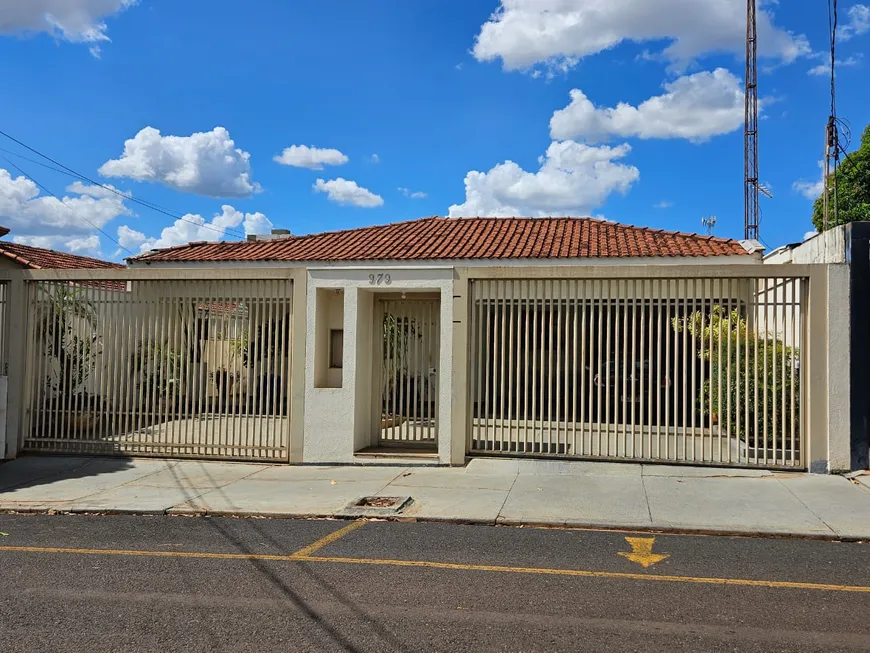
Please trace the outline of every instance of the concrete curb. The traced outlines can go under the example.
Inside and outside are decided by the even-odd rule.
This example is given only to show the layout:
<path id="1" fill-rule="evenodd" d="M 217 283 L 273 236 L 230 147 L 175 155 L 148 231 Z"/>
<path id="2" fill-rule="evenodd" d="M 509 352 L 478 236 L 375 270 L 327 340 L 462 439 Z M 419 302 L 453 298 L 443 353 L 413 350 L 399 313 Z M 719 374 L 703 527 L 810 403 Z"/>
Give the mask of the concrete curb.
<path id="1" fill-rule="evenodd" d="M 610 523 L 590 522 L 541 522 L 498 519 L 496 525 L 508 527 L 555 528 L 575 530 L 589 530 L 634 533 L 666 534 L 704 536 L 747 537 L 765 539 L 807 539 L 827 541 L 839 541 L 848 542 L 870 540 L 870 532 L 865 538 L 841 536 L 833 532 L 829 533 L 823 533 L 808 531 L 760 530 L 744 531 L 724 528 L 720 529 L 708 527 L 703 528 L 680 527 L 664 524 L 640 525 L 623 525 Z"/>
<path id="2" fill-rule="evenodd" d="M 609 531 L 613 532 L 675 535 L 739 537 L 765 539 L 798 539 L 840 542 L 853 542 L 870 541 L 870 532 L 864 536 L 830 534 L 802 531 L 763 530 L 745 531 L 730 529 L 676 527 L 669 525 L 637 525 L 591 522 L 543 522 L 531 520 L 527 521 L 508 519 L 488 519 L 398 514 L 365 519 L 372 521 L 383 521 L 413 523 L 443 523 L 461 525 L 482 525 L 498 527 Z M 121 509 L 96 510 L 92 508 L 47 508 L 25 507 L 18 508 L 2 507 L 0 514 L 18 514 L 107 515 L 198 517 L 218 517 L 248 519 L 285 519 L 351 521 L 360 517 L 339 513 L 273 513 L 175 508 L 161 510 Z"/>

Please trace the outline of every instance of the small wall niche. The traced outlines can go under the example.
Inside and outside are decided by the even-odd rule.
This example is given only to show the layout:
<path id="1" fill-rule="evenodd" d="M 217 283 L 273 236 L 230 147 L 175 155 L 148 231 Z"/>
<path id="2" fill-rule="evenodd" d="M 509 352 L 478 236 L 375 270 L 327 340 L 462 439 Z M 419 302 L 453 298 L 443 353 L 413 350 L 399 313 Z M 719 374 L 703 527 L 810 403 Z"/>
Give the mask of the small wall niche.
<path id="1" fill-rule="evenodd" d="M 329 337 L 329 369 L 343 369 L 343 354 L 344 348 L 343 329 L 331 329 Z"/>
<path id="2" fill-rule="evenodd" d="M 344 353 L 344 289 L 318 288 L 316 292 L 314 387 L 319 388 L 341 388 L 343 381 Z"/>

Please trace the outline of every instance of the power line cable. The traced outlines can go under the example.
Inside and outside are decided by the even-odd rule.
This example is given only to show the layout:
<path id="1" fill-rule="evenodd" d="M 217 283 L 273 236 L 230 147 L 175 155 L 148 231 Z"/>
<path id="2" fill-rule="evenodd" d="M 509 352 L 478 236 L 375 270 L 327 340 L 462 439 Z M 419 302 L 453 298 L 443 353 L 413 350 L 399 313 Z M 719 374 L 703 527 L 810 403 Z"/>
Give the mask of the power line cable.
<path id="1" fill-rule="evenodd" d="M 22 175 L 34 182 L 42 191 L 55 198 L 61 204 L 68 209 L 79 218 L 98 231 L 108 239 L 116 244 L 120 248 L 132 255 L 135 253 L 125 247 L 116 239 L 104 230 L 89 220 L 63 201 L 56 195 L 31 175 L 27 173 L 4 155 L 0 154 L 0 158 L 4 160 Z"/>
<path id="2" fill-rule="evenodd" d="M 49 161 L 62 169 L 57 171 L 90 183 L 120 196 L 134 203 L 145 207 L 172 218 L 203 228 L 213 231 L 222 235 L 227 234 L 242 239 L 246 237 L 246 233 L 228 228 L 224 229 L 212 226 L 205 222 L 201 224 L 146 200 L 142 200 L 93 179 L 74 170 L 52 158 L 31 147 L 0 129 L 0 134 L 31 152 Z"/>
<path id="3" fill-rule="evenodd" d="M 857 167 L 858 164 L 853 160 L 847 148 L 852 144 L 852 135 L 851 126 L 847 120 L 837 117 L 835 120 L 842 128 L 841 134 L 843 138 L 838 138 L 838 148 L 846 158 L 849 164 L 853 167 Z M 845 140 L 845 146 L 843 143 Z"/>
<path id="4" fill-rule="evenodd" d="M 830 46 L 831 84 L 831 116 L 836 121 L 836 99 L 835 76 L 836 36 L 836 32 L 838 28 L 838 13 L 837 0 L 828 0 L 829 14 Z"/>
<path id="5" fill-rule="evenodd" d="M 37 160 L 25 156 L 18 152 L 5 148 L 0 147 L 0 151 L 19 158 L 23 160 L 64 175 L 71 176 L 75 176 L 66 171 Z"/>

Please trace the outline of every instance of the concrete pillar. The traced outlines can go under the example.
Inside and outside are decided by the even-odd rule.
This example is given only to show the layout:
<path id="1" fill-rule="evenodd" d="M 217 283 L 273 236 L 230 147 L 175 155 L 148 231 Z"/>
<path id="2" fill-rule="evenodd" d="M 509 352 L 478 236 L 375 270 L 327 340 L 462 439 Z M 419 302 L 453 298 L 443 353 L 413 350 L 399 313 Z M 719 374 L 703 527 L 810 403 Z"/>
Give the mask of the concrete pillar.
<path id="1" fill-rule="evenodd" d="M 375 386 L 373 361 L 374 337 L 379 334 L 375 328 L 374 319 L 374 293 L 360 288 L 351 290 L 356 293 L 356 341 L 354 350 L 355 380 L 354 415 L 354 451 L 370 446 L 374 432 L 372 428 L 373 421 L 372 417 L 373 407 L 380 404 L 380 389 Z"/>
<path id="2" fill-rule="evenodd" d="M 7 309 L 9 347 L 7 408 L 6 413 L 6 438 L 5 454 L 7 459 L 15 458 L 23 447 L 24 433 L 27 424 L 25 403 L 27 395 L 25 388 L 29 387 L 26 364 L 27 318 L 29 312 L 26 300 L 26 287 L 22 276 L 9 280 L 6 311 Z"/>
<path id="3" fill-rule="evenodd" d="M 451 402 L 452 406 L 452 424 L 450 465 L 463 465 L 467 451 L 469 390 L 468 383 L 468 348 L 469 344 L 468 333 L 468 295 L 469 283 L 466 269 L 457 267 L 454 271 L 452 304 L 453 314 L 453 329 L 452 346 L 453 358 Z"/>
<path id="4" fill-rule="evenodd" d="M 804 422 L 808 431 L 805 437 L 806 449 L 804 456 L 809 472 L 827 474 L 830 470 L 829 435 L 829 391 L 828 278 L 826 266 L 819 265 L 811 272 L 807 297 L 807 322 L 804 350 L 809 352 L 806 358 L 807 368 L 802 377 L 801 393 L 806 405 L 806 416 Z"/>
<path id="5" fill-rule="evenodd" d="M 301 463 L 304 458 L 305 379 L 307 330 L 307 274 L 305 269 L 297 269 L 292 272 L 293 290 L 291 336 L 290 407 L 290 452 L 289 463 Z"/>
<path id="6" fill-rule="evenodd" d="M 851 422 L 850 399 L 851 392 L 850 347 L 850 266 L 845 264 L 832 264 L 827 266 L 827 394 L 828 471 L 832 473 L 851 471 Z"/>
<path id="7" fill-rule="evenodd" d="M 7 434 L 6 430 L 7 426 L 7 408 L 8 376 L 0 376 L 0 459 L 4 459 L 6 452 Z"/>

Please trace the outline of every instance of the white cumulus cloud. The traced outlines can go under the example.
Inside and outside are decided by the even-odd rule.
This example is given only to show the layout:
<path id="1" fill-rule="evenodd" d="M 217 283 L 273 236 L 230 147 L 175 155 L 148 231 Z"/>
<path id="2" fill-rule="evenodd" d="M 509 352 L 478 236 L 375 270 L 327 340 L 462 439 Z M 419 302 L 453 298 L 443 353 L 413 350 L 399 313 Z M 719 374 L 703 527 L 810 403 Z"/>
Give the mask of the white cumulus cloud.
<path id="1" fill-rule="evenodd" d="M 117 230 L 117 240 L 120 247 L 129 252 L 135 252 L 140 249 L 144 251 L 151 249 L 156 239 L 147 237 L 144 233 L 137 231 L 125 225 L 120 225 Z M 121 253 L 119 251 L 116 255 Z"/>
<path id="2" fill-rule="evenodd" d="M 79 254 L 92 254 L 99 253 L 101 244 L 99 237 L 95 234 L 89 236 L 70 239 L 66 242 L 66 246 L 71 252 Z"/>
<path id="3" fill-rule="evenodd" d="M 829 76 L 831 72 L 830 54 L 826 55 L 827 62 L 813 67 L 808 70 L 808 74 L 812 76 Z M 844 59 L 836 59 L 836 68 L 851 67 L 857 66 L 861 61 L 862 56 L 860 52 L 859 54 L 849 56 Z"/>
<path id="4" fill-rule="evenodd" d="M 260 212 L 254 213 L 246 213 L 242 225 L 246 235 L 266 235 L 270 234 L 274 225 L 264 214 Z"/>
<path id="5" fill-rule="evenodd" d="M 117 217 L 131 213 L 124 203 L 124 198 L 101 187 L 87 185 L 77 181 L 67 187 L 67 193 L 59 198 L 49 195 L 40 195 L 40 190 L 36 183 L 24 176 L 12 177 L 7 170 L 0 168 L 0 223 L 10 228 L 14 236 L 25 237 L 44 236 L 54 236 L 58 238 L 55 242 L 66 242 L 70 239 L 90 236 L 95 228 L 101 228 Z"/>
<path id="6" fill-rule="evenodd" d="M 861 4 L 856 4 L 848 9 L 846 13 L 847 21 L 840 26 L 838 33 L 839 38 L 843 40 L 849 40 L 857 36 L 860 36 L 870 31 L 870 6 Z"/>
<path id="7" fill-rule="evenodd" d="M 310 147 L 305 145 L 293 145 L 284 149 L 280 155 L 276 155 L 273 160 L 283 165 L 319 170 L 323 169 L 324 165 L 338 166 L 346 164 L 350 159 L 338 149 Z"/>
<path id="8" fill-rule="evenodd" d="M 550 121 L 551 137 L 555 139 L 579 139 L 589 142 L 601 142 L 615 136 L 621 138 L 637 137 L 643 139 L 659 138 L 664 139 L 682 138 L 695 142 L 702 142 L 714 136 L 728 133 L 741 127 L 744 122 L 744 96 L 741 80 L 726 69 L 720 68 L 712 72 L 701 72 L 679 78 L 664 85 L 665 93 L 648 99 L 636 106 L 621 102 L 613 108 L 596 107 L 581 90 L 575 89 L 570 92 L 571 101 L 568 106 L 555 112 Z"/>
<path id="9" fill-rule="evenodd" d="M 132 197 L 130 193 L 121 191 L 110 184 L 101 185 L 92 185 L 76 180 L 65 189 L 69 192 L 85 195 L 96 198 L 102 198 L 111 199 L 118 198 L 122 199 Z"/>
<path id="10" fill-rule="evenodd" d="M 13 236 L 13 242 L 25 245 L 47 249 L 62 251 L 80 255 L 100 258 L 102 256 L 100 239 L 95 233 L 89 236 L 71 237 L 63 235 L 29 236 Z"/>
<path id="11" fill-rule="evenodd" d="M 502 0 L 499 8 L 479 30 L 472 52 L 479 61 L 502 60 L 505 70 L 528 69 L 540 63 L 555 71 L 569 70 L 582 58 L 614 47 L 623 42 L 643 43 L 664 41 L 668 43 L 661 55 L 678 67 L 684 66 L 694 59 L 707 53 L 722 52 L 742 55 L 745 51 L 746 3 L 739 0 Z M 808 40 L 774 25 L 771 2 L 758 10 L 758 22 L 760 54 L 788 62 L 809 52 Z"/>
<path id="12" fill-rule="evenodd" d="M 404 196 L 411 199 L 423 199 L 429 196 L 427 193 L 420 191 L 412 191 L 405 187 L 398 187 L 398 191 Z"/>
<path id="13" fill-rule="evenodd" d="M 329 200 L 344 205 L 351 205 L 366 208 L 380 207 L 385 203 L 382 197 L 360 186 L 354 181 L 338 178 L 331 180 L 317 179 L 312 188 L 317 192 L 322 192 L 327 194 Z"/>
<path id="14" fill-rule="evenodd" d="M 162 136 L 160 131 L 149 126 L 144 128 L 133 138 L 125 141 L 124 152 L 119 159 L 109 160 L 100 167 L 99 173 L 108 177 L 124 177 L 141 181 L 158 182 L 177 190 L 213 197 L 247 197 L 260 190 L 260 185 L 251 180 L 250 154 L 237 148 L 228 131 L 222 127 L 215 127 L 211 132 L 200 132 L 187 136 Z"/>
<path id="15" fill-rule="evenodd" d="M 824 191 L 824 182 L 822 178 L 825 162 L 822 160 L 817 163 L 821 174 L 818 179 L 813 181 L 801 180 L 795 181 L 792 186 L 793 190 L 799 193 L 808 199 L 813 201 L 820 197 Z"/>
<path id="16" fill-rule="evenodd" d="M 118 240 L 121 245 L 130 250 L 137 248 L 142 252 L 157 248 L 164 248 L 199 241 L 217 241 L 223 239 L 228 230 L 235 230 L 241 226 L 247 234 L 269 234 L 273 225 L 263 213 L 244 213 L 229 205 L 223 205 L 220 213 L 214 215 L 210 221 L 197 214 L 186 214 L 169 226 L 164 228 L 158 238 L 149 238 L 143 233 L 124 225 L 118 228 Z"/>
<path id="17" fill-rule="evenodd" d="M 135 4 L 139 0 L 0 0 L 0 34 L 47 33 L 58 39 L 74 43 L 89 43 L 91 55 L 100 58 L 100 43 L 110 41 L 104 19 L 119 13 Z"/>
<path id="18" fill-rule="evenodd" d="M 793 189 L 801 194 L 806 198 L 815 201 L 824 191 L 824 184 L 821 179 L 817 181 L 797 181 L 793 183 Z"/>
<path id="19" fill-rule="evenodd" d="M 487 172 L 471 171 L 465 177 L 465 202 L 449 207 L 450 217 L 487 216 L 501 217 L 527 216 L 586 215 L 604 203 L 609 195 L 615 192 L 626 193 L 639 177 L 637 168 L 617 162 L 630 152 L 631 148 L 626 144 L 615 147 L 603 146 L 597 147 L 570 141 L 557 141 L 550 144 L 545 156 L 539 157 L 540 169 L 535 172 L 526 171 L 511 160 L 498 164 Z"/>

